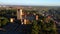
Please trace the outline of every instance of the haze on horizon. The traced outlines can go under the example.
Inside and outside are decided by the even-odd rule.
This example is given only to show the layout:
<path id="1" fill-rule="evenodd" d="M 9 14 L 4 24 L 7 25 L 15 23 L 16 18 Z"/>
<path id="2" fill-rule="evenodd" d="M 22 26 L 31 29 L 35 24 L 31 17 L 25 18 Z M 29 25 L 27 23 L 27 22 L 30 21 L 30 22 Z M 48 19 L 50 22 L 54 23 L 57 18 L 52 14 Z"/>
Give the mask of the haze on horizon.
<path id="1" fill-rule="evenodd" d="M 0 5 L 26 5 L 39 6 L 60 6 L 60 0 L 0 0 Z"/>

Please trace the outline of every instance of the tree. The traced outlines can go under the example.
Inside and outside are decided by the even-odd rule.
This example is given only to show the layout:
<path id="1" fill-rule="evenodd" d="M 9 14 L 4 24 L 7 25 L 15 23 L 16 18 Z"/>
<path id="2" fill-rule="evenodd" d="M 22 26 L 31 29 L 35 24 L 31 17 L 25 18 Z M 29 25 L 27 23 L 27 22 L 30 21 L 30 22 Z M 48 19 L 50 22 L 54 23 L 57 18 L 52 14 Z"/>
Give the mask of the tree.
<path id="1" fill-rule="evenodd" d="M 34 20 L 32 26 L 32 34 L 38 34 L 39 33 L 38 24 L 37 26 L 37 22 L 38 21 Z"/>
<path id="2" fill-rule="evenodd" d="M 34 20 L 33 19 L 32 30 L 32 34 L 57 34 L 56 29 L 56 25 L 54 21 L 50 19 L 46 20 L 47 18 L 44 16 L 40 16 L 38 21 Z"/>
<path id="3" fill-rule="evenodd" d="M 39 34 L 45 34 L 43 33 L 44 21 L 45 17 L 41 15 L 39 15 L 39 20 L 37 21 L 38 23 Z"/>
<path id="4" fill-rule="evenodd" d="M 3 25 L 6 25 L 9 21 L 6 17 L 2 22 Z"/>
<path id="5" fill-rule="evenodd" d="M 49 20 L 48 24 L 46 21 L 43 26 L 43 30 L 46 32 L 43 33 L 48 34 L 56 34 L 56 26 L 54 22 L 55 21 Z"/>
<path id="6" fill-rule="evenodd" d="M 9 21 L 7 18 L 1 17 L 0 18 L 0 27 L 2 27 L 2 26 L 7 24 Z"/>

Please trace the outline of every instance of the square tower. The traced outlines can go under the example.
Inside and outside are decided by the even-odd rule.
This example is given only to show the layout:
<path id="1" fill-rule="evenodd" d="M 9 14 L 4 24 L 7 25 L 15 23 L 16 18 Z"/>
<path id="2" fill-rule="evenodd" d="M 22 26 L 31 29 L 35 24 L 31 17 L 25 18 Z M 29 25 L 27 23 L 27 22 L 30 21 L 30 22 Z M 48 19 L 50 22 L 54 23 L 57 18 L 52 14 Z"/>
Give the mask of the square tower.
<path id="1" fill-rule="evenodd" d="M 17 19 L 20 20 L 22 19 L 22 9 L 17 9 Z"/>

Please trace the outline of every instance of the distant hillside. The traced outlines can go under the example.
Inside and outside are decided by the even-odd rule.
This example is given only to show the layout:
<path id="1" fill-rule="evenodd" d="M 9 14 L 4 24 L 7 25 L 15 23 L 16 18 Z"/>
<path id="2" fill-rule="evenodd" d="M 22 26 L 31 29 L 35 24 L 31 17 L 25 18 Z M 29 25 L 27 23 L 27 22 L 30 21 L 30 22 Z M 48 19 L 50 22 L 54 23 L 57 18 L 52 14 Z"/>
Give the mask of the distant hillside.
<path id="1" fill-rule="evenodd" d="M 31 6 L 27 5 L 1 5 L 0 3 L 0 6 L 12 7 L 30 7 L 41 8 L 60 8 L 60 6 L 33 6 L 29 5 Z"/>

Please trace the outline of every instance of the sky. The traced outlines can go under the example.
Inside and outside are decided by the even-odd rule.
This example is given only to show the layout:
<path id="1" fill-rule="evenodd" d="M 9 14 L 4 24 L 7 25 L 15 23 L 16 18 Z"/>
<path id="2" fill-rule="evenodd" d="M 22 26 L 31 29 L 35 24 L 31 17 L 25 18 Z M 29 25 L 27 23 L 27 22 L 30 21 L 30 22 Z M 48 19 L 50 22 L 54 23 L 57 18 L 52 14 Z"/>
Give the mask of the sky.
<path id="1" fill-rule="evenodd" d="M 29 5 L 40 6 L 60 6 L 60 0 L 0 0 L 0 5 Z"/>

